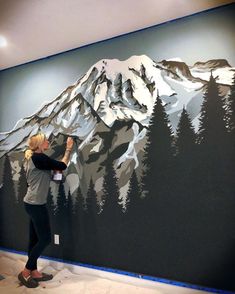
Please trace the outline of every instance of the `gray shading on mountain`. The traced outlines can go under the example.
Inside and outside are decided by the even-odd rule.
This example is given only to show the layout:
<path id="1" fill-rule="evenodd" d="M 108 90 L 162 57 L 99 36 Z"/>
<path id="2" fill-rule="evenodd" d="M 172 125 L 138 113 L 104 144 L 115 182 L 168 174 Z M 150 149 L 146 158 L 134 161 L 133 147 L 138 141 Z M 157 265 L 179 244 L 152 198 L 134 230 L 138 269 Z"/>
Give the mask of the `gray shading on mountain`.
<path id="1" fill-rule="evenodd" d="M 187 110 L 197 131 L 204 90 L 212 71 L 225 96 L 228 94 L 234 72 L 234 68 L 230 66 L 226 60 L 211 60 L 204 63 L 198 61 L 192 68 L 179 59 L 155 61 L 145 55 L 131 56 L 128 60 L 121 61 L 116 59 L 108 60 L 101 60 L 95 64 L 75 83 L 67 88 L 53 100 L 44 104 L 36 113 L 17 122 L 13 130 L 0 134 L 0 159 L 7 155 L 11 158 L 13 173 L 13 180 L 17 182 L 22 164 L 23 154 L 29 137 L 39 131 L 45 133 L 51 142 L 51 149 L 48 154 L 59 159 L 63 152 L 67 136 L 73 136 L 76 142 L 69 167 L 66 173 L 66 181 L 73 195 L 80 186 L 83 195 L 86 195 L 91 178 L 97 194 L 101 200 L 104 173 L 107 160 L 112 160 L 116 170 L 122 203 L 125 205 L 125 198 L 128 190 L 129 180 L 134 169 L 139 178 L 142 173 L 142 161 L 146 139 L 146 134 L 157 94 L 163 102 L 173 129 L 175 131 L 178 123 L 180 114 L 183 108 Z"/>
<path id="2" fill-rule="evenodd" d="M 171 77 L 176 80 L 182 81 L 185 79 L 196 83 L 197 82 L 201 82 L 199 83 L 206 84 L 204 83 L 206 82 L 199 78 L 196 78 L 192 75 L 188 66 L 185 62 L 170 60 L 164 60 L 162 61 L 157 63 L 156 67 L 166 72 L 169 77 Z"/>
<path id="3" fill-rule="evenodd" d="M 218 68 L 222 68 L 231 67 L 228 62 L 227 60 L 223 59 L 213 59 L 215 60 L 211 60 L 204 62 L 196 62 L 192 67 L 192 68 L 203 71 L 203 70 L 208 71 L 210 69 L 214 70 L 214 69 Z"/>

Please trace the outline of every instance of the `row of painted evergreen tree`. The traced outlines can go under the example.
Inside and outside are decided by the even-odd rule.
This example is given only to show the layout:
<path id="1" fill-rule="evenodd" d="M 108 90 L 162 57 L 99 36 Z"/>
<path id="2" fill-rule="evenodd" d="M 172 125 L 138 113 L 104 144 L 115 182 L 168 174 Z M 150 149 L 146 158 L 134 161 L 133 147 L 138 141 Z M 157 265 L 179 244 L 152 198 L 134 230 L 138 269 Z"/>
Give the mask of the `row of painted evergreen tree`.
<path id="1" fill-rule="evenodd" d="M 119 201 L 119 193 L 116 174 L 111 161 L 107 163 L 103 189 L 103 207 L 97 204 L 93 181 L 91 181 L 85 203 L 79 190 L 74 205 L 69 194 L 67 200 L 61 184 L 57 206 L 51 200 L 49 205 L 52 216 L 54 230 L 62 236 L 62 246 L 53 248 L 47 252 L 68 260 L 76 260 L 81 262 L 116 268 L 198 284 L 230 290 L 235 288 L 234 276 L 235 256 L 232 250 L 228 250 L 234 242 L 235 218 L 234 214 L 235 204 L 234 168 L 235 110 L 235 82 L 227 102 L 221 97 L 215 79 L 211 76 L 204 98 L 202 108 L 198 134 L 195 133 L 187 111 L 183 109 L 175 139 L 171 130 L 167 115 L 160 99 L 157 99 L 148 133 L 148 141 L 144 160 L 145 170 L 143 178 L 138 181 L 135 171 L 130 180 L 126 211 L 123 211 Z"/>
<path id="2" fill-rule="evenodd" d="M 116 268 L 198 284 L 230 290 L 235 290 L 234 274 L 235 258 L 233 250 L 229 250 L 234 241 L 235 221 L 235 189 L 234 184 L 235 140 L 235 79 L 231 88 L 231 92 L 226 102 L 221 96 L 215 79 L 211 76 L 204 96 L 198 133 L 196 135 L 187 111 L 183 109 L 178 126 L 176 136 L 174 137 L 164 108 L 160 99 L 157 98 L 153 114 L 148 131 L 148 142 L 145 150 L 143 178 L 138 180 L 134 170 L 130 180 L 126 211 L 123 211 L 119 201 L 119 192 L 116 175 L 111 161 L 107 163 L 104 179 L 102 206 L 98 203 L 92 180 L 85 201 L 79 189 L 75 201 L 69 193 L 67 198 L 61 183 L 56 204 L 50 192 L 48 199 L 48 205 L 51 218 L 52 234 L 60 234 L 60 245 L 50 245 L 44 254 L 64 259 Z M 26 226 L 27 220 L 23 207 L 22 199 L 26 191 L 25 175 L 22 168 L 18 189 L 19 200 L 15 200 L 9 160 L 5 159 L 4 186 L 0 191 L 0 246 L 22 250 L 26 250 L 27 238 Z"/>

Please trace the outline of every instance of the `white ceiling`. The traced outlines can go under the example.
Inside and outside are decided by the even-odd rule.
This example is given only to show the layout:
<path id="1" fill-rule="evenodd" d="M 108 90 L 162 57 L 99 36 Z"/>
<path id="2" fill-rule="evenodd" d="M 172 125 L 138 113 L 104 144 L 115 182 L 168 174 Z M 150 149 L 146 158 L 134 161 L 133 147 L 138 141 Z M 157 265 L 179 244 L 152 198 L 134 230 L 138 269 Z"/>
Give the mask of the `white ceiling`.
<path id="1" fill-rule="evenodd" d="M 0 48 L 0 70 L 75 48 L 144 28 L 212 8 L 235 2 L 226 0 L 82 0 L 0 0 L 0 35 L 5 37 L 8 43 L 6 47 Z"/>

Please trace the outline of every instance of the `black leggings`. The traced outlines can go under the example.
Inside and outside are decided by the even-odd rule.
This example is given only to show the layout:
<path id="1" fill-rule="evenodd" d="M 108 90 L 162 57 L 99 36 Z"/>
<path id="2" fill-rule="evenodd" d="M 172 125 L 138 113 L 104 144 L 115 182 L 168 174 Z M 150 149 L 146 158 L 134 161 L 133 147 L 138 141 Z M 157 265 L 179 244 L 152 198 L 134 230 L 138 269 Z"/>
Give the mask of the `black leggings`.
<path id="1" fill-rule="evenodd" d="M 26 211 L 30 218 L 29 235 L 28 256 L 28 260 L 26 264 L 27 269 L 32 271 L 37 269 L 37 260 L 45 248 L 51 241 L 51 233 L 49 217 L 47 209 L 46 204 L 42 205 L 33 205 L 24 203 Z"/>

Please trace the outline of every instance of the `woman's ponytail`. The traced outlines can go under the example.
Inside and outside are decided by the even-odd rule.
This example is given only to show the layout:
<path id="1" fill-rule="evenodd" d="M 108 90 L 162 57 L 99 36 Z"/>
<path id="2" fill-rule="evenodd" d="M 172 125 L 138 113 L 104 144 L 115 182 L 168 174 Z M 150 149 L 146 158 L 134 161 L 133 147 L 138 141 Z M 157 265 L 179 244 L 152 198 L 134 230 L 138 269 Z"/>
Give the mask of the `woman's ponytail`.
<path id="1" fill-rule="evenodd" d="M 27 149 L 25 152 L 25 159 L 28 160 L 32 157 L 33 153 L 34 152 L 30 149 Z"/>

